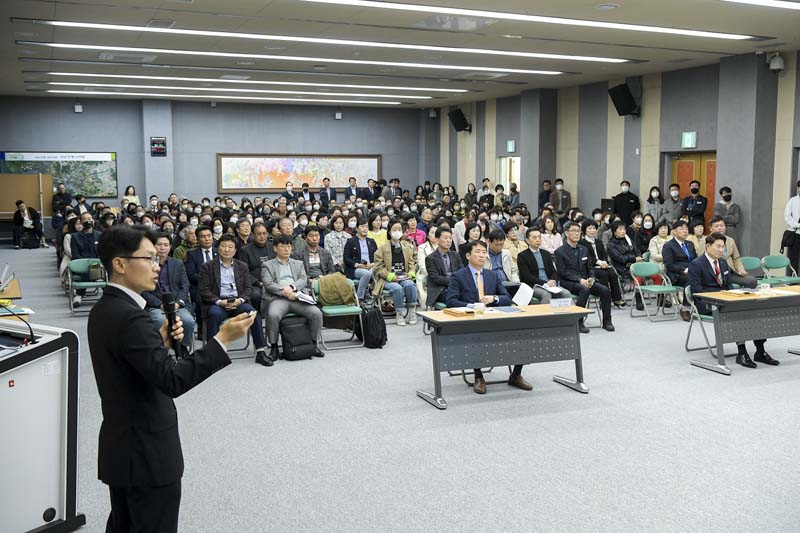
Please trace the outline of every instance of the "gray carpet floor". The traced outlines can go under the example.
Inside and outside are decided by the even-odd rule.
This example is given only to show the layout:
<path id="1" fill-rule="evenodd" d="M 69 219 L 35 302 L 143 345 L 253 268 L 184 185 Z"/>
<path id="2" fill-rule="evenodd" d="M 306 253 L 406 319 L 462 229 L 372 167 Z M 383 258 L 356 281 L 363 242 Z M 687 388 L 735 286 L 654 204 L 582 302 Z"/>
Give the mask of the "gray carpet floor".
<path id="1" fill-rule="evenodd" d="M 687 325 L 683 321 L 655 324 L 614 311 L 615 334 L 596 329 L 581 337 L 588 395 L 579 394 L 552 381 L 553 374 L 574 375 L 571 361 L 526 366 L 524 375 L 535 387 L 531 393 L 496 384 L 481 398 L 458 379 L 443 375 L 443 393 L 450 407 L 440 412 L 415 396 L 416 388 L 432 389 L 429 337 L 424 337 L 420 326 L 388 326 L 389 343 L 382 350 L 354 349 L 329 353 L 323 360 L 280 362 L 269 369 L 241 359 L 177 400 L 186 465 L 181 513 L 181 532 L 337 531 L 743 531 L 799 531 L 800 361 L 786 349 L 800 345 L 799 338 L 775 339 L 767 344 L 770 353 L 784 363 L 778 367 L 741 368 L 729 360 L 733 374 L 729 377 L 692 367 L 683 346 Z M 87 515 L 86 531 L 103 531 L 109 507 L 107 488 L 96 479 L 97 436 L 102 416 L 86 341 L 86 319 L 71 317 L 55 271 L 53 250 L 0 251 L 0 264 L 9 261 L 21 279 L 26 305 L 36 309 L 34 322 L 72 329 L 82 337 L 79 439 L 79 509 Z"/>

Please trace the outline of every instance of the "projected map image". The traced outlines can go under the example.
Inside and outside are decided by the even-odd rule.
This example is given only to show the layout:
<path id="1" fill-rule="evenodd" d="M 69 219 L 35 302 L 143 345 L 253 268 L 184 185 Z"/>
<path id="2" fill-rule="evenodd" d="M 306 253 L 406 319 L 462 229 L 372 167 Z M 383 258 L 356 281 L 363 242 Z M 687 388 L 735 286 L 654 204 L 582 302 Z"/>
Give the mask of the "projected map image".
<path id="1" fill-rule="evenodd" d="M 0 156 L 0 172 L 7 173 L 40 173 L 52 175 L 54 185 L 63 181 L 72 194 L 82 194 L 90 198 L 101 198 L 118 197 L 118 187 L 116 153 L 88 153 L 2 152 Z"/>

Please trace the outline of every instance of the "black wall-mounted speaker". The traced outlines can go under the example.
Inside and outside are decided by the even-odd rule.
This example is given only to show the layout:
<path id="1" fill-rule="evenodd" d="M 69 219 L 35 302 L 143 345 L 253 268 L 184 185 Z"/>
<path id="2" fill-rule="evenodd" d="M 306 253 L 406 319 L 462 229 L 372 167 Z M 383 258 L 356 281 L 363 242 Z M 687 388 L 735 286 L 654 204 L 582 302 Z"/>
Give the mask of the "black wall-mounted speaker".
<path id="1" fill-rule="evenodd" d="M 608 92 L 611 99 L 617 111 L 620 116 L 626 116 L 630 115 L 635 116 L 640 116 L 640 107 L 636 102 L 628 84 L 624 83 L 611 88 Z"/>
<path id="2" fill-rule="evenodd" d="M 450 121 L 454 128 L 457 132 L 464 131 L 472 132 L 472 127 L 467 119 L 461 109 L 456 109 L 449 112 L 448 114 Z"/>

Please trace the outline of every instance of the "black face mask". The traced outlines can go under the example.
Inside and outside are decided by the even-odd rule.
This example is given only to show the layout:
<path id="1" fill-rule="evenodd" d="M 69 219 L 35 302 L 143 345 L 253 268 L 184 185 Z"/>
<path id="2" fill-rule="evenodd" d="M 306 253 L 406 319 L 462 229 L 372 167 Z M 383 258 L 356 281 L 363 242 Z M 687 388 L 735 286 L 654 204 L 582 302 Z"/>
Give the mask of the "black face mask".
<path id="1" fill-rule="evenodd" d="M 727 202 L 731 201 L 732 197 L 733 196 L 729 194 L 727 195 L 723 195 L 723 200 Z"/>
<path id="2" fill-rule="evenodd" d="M 691 188 L 690 190 L 692 194 L 698 194 L 699 192 L 699 188 Z"/>
<path id="3" fill-rule="evenodd" d="M 90 230 L 93 228 L 93 224 L 94 223 L 91 221 L 86 222 L 82 223 L 84 231 L 89 230 Z"/>

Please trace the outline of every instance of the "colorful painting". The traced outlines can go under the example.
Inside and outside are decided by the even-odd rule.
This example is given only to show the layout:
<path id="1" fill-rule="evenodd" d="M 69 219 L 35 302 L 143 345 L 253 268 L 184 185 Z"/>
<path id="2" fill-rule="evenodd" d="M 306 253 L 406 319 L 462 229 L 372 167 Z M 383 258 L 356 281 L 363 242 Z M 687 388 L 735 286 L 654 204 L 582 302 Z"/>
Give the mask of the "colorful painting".
<path id="1" fill-rule="evenodd" d="M 350 176 L 355 177 L 359 187 L 365 187 L 369 179 L 381 179 L 381 155 L 275 155 L 252 154 L 217 154 L 218 180 L 218 193 L 264 192 L 275 192 L 284 189 L 286 182 L 291 181 L 298 190 L 302 183 L 308 183 L 312 189 L 320 188 L 325 177 L 330 178 L 332 187 L 341 188 L 348 186 Z"/>

